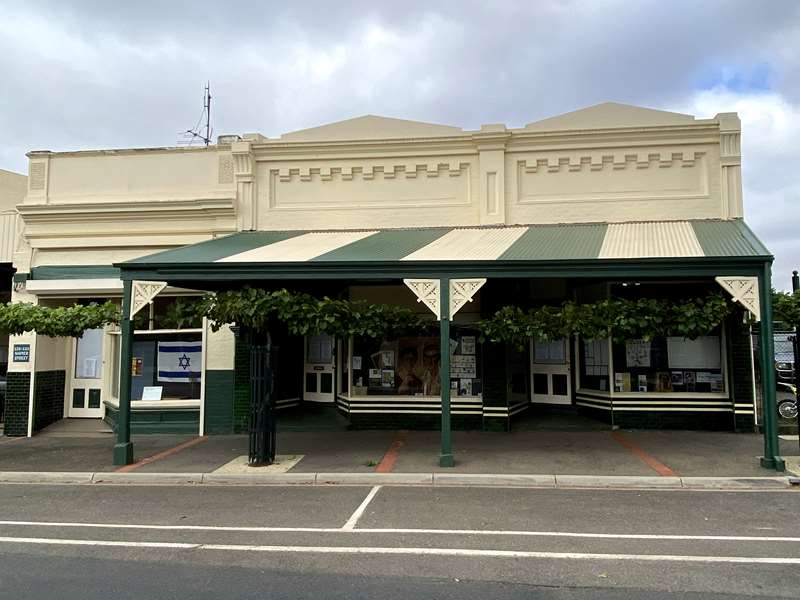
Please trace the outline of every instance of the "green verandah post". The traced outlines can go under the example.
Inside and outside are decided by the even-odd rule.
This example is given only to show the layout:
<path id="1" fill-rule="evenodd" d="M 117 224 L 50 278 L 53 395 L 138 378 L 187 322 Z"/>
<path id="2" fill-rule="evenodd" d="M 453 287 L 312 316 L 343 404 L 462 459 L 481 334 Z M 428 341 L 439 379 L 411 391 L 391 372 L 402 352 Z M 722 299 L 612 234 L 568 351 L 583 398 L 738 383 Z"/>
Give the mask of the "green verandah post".
<path id="1" fill-rule="evenodd" d="M 762 467 L 782 472 L 785 471 L 785 463 L 779 453 L 779 442 L 776 421 L 776 390 L 774 356 L 774 346 L 771 298 L 771 262 L 765 262 L 759 278 L 759 288 L 761 311 L 760 334 L 763 406 L 764 424 L 764 455 L 760 461 Z"/>
<path id="2" fill-rule="evenodd" d="M 121 343 L 119 384 L 119 397 L 118 416 L 116 426 L 116 443 L 114 449 L 113 463 L 120 466 L 133 463 L 133 446 L 130 440 L 131 371 L 132 359 L 132 344 L 133 324 L 130 318 L 130 314 L 132 290 L 132 280 L 123 280 L 123 289 L 121 331 Z"/>
<path id="3" fill-rule="evenodd" d="M 450 395 L 450 317 L 449 312 L 450 308 L 449 289 L 450 282 L 449 278 L 440 278 L 440 343 L 441 415 L 441 450 L 439 462 L 441 467 L 454 467 L 454 460 L 451 447 L 451 418 Z"/>

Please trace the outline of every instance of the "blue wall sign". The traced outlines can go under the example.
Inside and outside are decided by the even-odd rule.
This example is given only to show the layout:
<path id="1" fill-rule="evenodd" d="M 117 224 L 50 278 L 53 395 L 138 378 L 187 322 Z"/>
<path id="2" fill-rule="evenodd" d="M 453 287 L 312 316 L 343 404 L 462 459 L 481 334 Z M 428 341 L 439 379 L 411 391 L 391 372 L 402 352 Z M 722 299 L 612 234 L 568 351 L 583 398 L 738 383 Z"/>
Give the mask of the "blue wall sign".
<path id="1" fill-rule="evenodd" d="M 13 344 L 13 362 L 29 362 L 30 358 L 30 344 Z"/>

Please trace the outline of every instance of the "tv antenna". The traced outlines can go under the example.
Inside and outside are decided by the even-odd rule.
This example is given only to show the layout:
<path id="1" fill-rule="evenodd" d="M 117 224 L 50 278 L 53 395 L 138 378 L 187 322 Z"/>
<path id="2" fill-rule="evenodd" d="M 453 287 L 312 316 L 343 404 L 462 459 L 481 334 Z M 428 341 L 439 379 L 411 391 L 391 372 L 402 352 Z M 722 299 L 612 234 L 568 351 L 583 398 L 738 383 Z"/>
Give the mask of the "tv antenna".
<path id="1" fill-rule="evenodd" d="M 204 89 L 203 109 L 199 118 L 194 128 L 181 133 L 185 138 L 177 143 L 181 145 L 191 146 L 196 140 L 203 142 L 207 148 L 211 141 L 211 136 L 213 132 L 210 126 L 211 103 L 210 82 L 207 83 Z M 205 117 L 204 136 L 203 131 L 202 122 Z"/>

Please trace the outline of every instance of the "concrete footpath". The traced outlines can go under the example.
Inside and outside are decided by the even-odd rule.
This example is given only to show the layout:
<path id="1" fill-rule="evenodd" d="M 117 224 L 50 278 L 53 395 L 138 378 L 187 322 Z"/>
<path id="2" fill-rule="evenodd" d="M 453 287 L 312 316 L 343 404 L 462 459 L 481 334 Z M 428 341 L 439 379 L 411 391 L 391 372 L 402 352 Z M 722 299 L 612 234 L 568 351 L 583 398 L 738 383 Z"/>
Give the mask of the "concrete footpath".
<path id="1" fill-rule="evenodd" d="M 759 457 L 763 450 L 763 438 L 755 434 L 679 431 L 569 431 L 453 432 L 453 442 L 456 464 L 452 469 L 438 466 L 440 435 L 434 431 L 279 431 L 277 463 L 264 468 L 247 466 L 248 437 L 243 435 L 200 436 L 182 435 L 134 435 L 134 463 L 119 468 L 111 464 L 114 438 L 109 429 L 75 420 L 64 420 L 31 438 L 0 438 L 0 483 L 190 485 L 292 485 L 296 486 L 351 485 L 428 486 L 489 486 L 547 488 L 714 489 L 792 489 L 789 476 L 800 475 L 800 463 L 791 457 L 798 454 L 796 439 L 781 439 L 781 453 L 787 460 L 787 473 L 777 473 L 759 467 Z"/>

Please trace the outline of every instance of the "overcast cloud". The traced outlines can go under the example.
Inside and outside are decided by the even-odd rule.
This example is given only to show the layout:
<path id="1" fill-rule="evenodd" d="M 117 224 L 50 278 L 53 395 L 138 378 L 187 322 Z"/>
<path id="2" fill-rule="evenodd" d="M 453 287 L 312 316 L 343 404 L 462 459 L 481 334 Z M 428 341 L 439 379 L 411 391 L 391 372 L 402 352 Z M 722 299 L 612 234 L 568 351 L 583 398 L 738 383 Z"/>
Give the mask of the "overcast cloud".
<path id="1" fill-rule="evenodd" d="M 599 102 L 611 100 L 711 117 L 720 112 L 737 111 L 743 120 L 743 165 L 746 219 L 776 255 L 775 287 L 789 287 L 790 270 L 800 265 L 800 1 L 590 1 L 378 2 L 210 2 L 0 1 L 0 168 L 26 172 L 26 151 L 175 145 L 182 131 L 194 126 L 201 108 L 203 82 L 212 81 L 214 133 L 260 132 L 267 136 L 368 113 L 477 128 L 483 123 L 501 122 L 515 126 Z"/>

